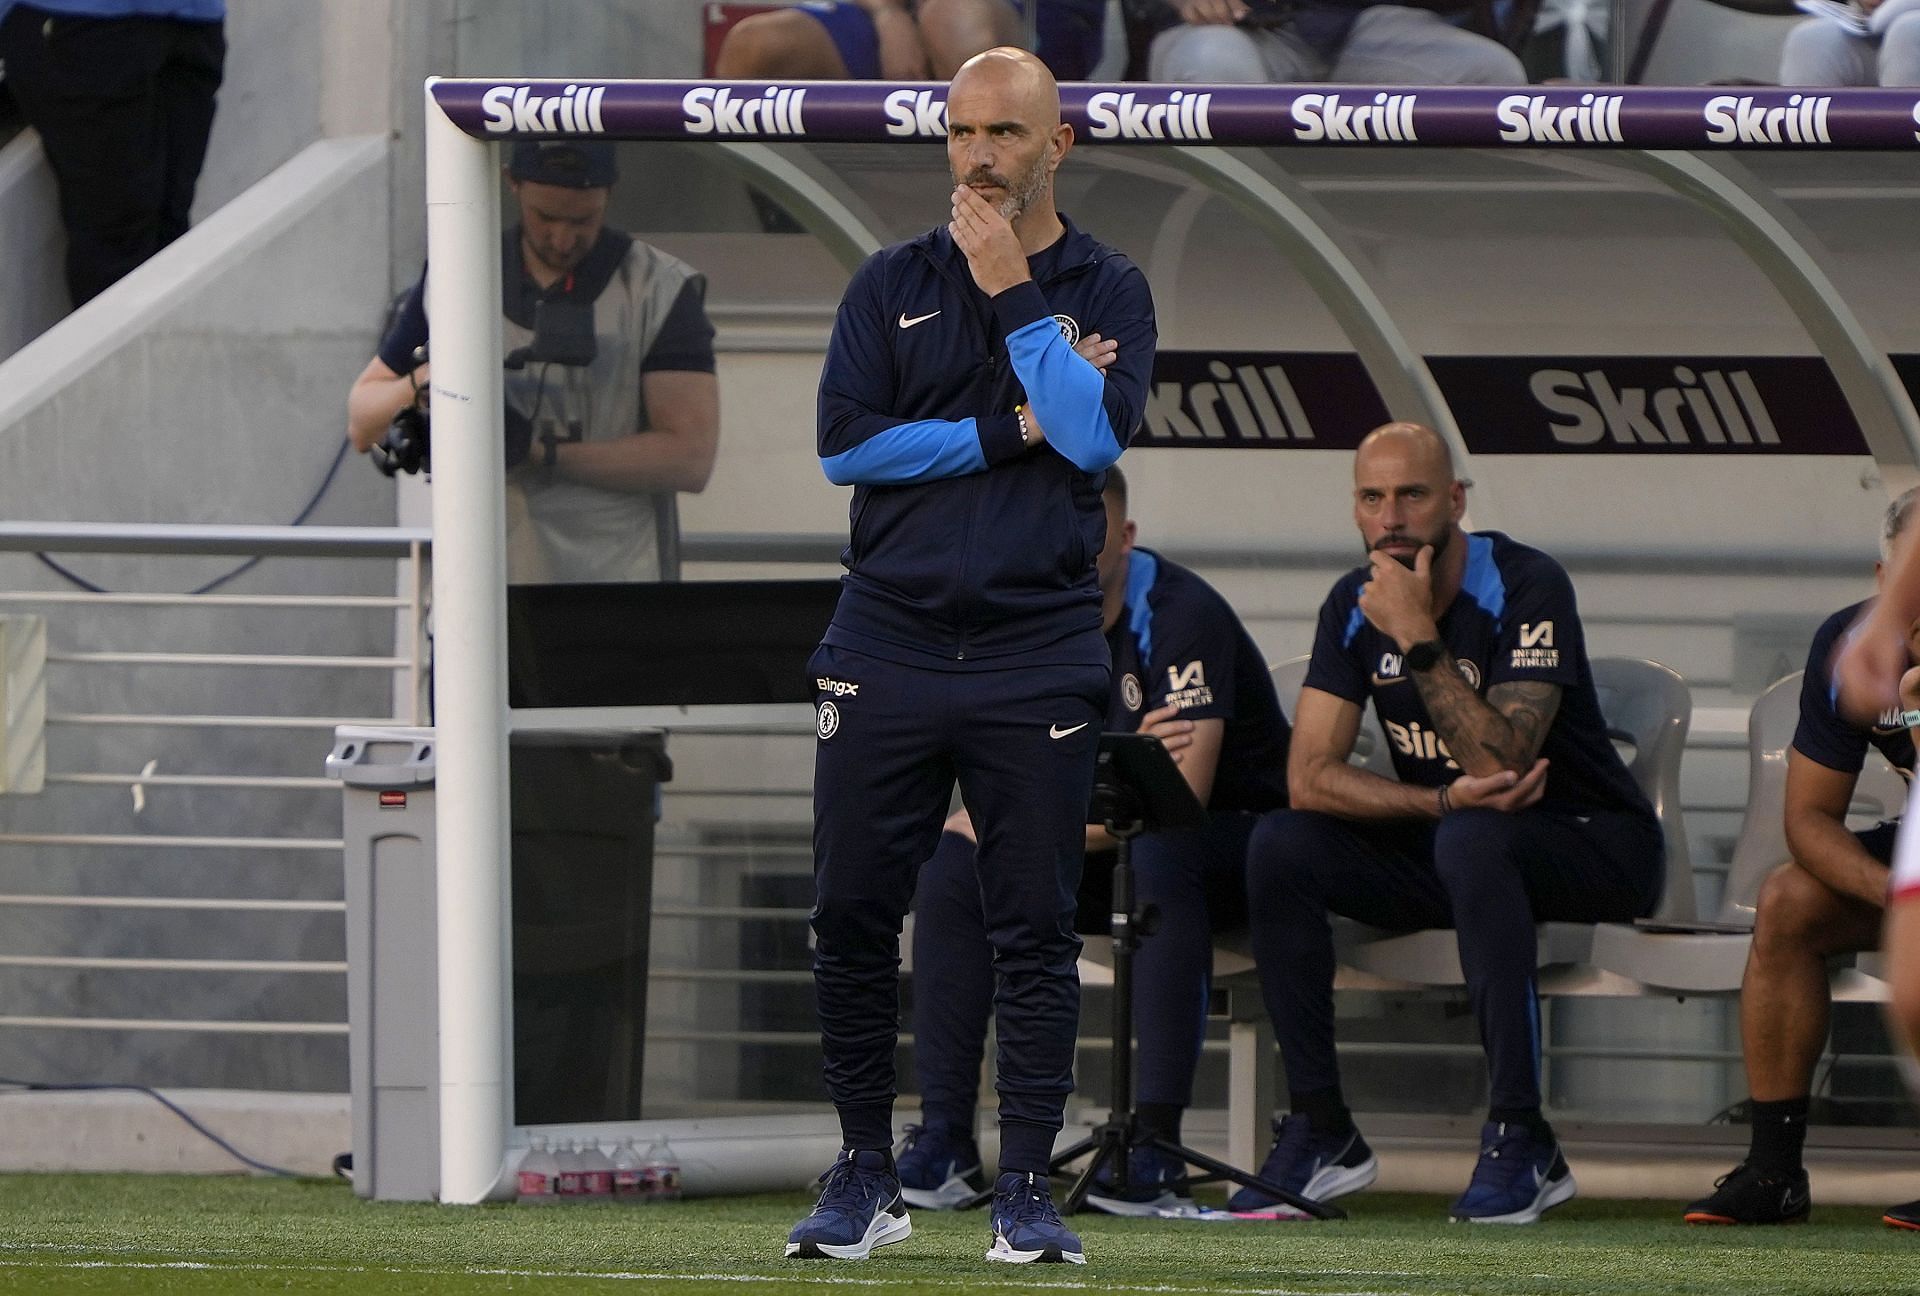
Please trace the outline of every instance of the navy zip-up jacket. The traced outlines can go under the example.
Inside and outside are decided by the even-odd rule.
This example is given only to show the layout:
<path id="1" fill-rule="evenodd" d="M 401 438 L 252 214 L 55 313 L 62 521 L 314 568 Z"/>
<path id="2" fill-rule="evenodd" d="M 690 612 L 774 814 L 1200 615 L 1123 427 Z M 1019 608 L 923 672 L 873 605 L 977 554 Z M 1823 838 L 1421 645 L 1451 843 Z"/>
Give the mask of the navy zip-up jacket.
<path id="1" fill-rule="evenodd" d="M 855 272 L 840 306 L 822 375 L 818 408 L 818 452 L 829 480 L 854 487 L 842 595 L 824 642 L 897 662 L 960 669 L 1004 667 L 1017 654 L 1024 665 L 1109 664 L 1094 560 L 1104 542 L 1103 477 L 1141 423 L 1157 338 L 1153 306 L 1144 276 L 1128 258 L 1084 234 L 1063 217 L 1065 236 L 1028 260 L 1034 278 L 990 299 L 975 286 L 966 258 L 944 226 L 874 254 Z M 1095 333 L 1118 342 L 1117 359 L 1102 374 L 1072 350 L 1079 337 Z M 1022 443 L 1015 405 L 1025 402 L 1045 433 L 1046 444 L 1030 449 Z"/>

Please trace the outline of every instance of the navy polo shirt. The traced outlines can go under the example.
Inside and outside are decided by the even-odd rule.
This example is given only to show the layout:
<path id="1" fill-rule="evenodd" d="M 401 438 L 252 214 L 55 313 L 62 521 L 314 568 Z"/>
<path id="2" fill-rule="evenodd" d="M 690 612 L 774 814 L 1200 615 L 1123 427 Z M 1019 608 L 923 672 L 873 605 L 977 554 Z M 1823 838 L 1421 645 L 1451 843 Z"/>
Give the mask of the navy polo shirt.
<path id="1" fill-rule="evenodd" d="M 1208 804 L 1211 811 L 1263 811 L 1287 805 L 1286 764 L 1290 730 L 1260 652 L 1225 599 L 1194 572 L 1138 546 L 1131 552 L 1123 612 L 1107 635 L 1113 663 L 1113 688 L 1107 715 L 1108 731 L 1134 732 L 1145 713 L 1177 701 L 1183 719 L 1224 718 L 1223 742 Z"/>
<path id="2" fill-rule="evenodd" d="M 1562 688 L 1560 705 L 1539 753 L 1550 762 L 1542 807 L 1574 815 L 1599 810 L 1636 810 L 1652 818 L 1652 811 L 1608 737 L 1595 692 L 1573 588 L 1563 568 L 1549 556 L 1495 531 L 1461 535 L 1468 548 L 1461 589 L 1438 622 L 1439 633 L 1461 673 L 1482 698 L 1496 684 L 1525 680 L 1553 683 Z M 1362 567 L 1341 578 L 1323 605 L 1305 685 L 1364 706 L 1370 698 L 1387 734 L 1396 774 L 1403 783 L 1437 788 L 1463 772 L 1432 725 L 1396 642 L 1370 625 L 1357 603 L 1372 568 Z"/>
<path id="3" fill-rule="evenodd" d="M 1798 721 L 1792 742 L 1793 748 L 1814 762 L 1842 773 L 1859 774 L 1869 746 L 1878 749 L 1890 764 L 1911 780 L 1915 762 L 1915 750 L 1909 729 L 1902 724 L 1897 707 L 1879 717 L 1873 727 L 1859 727 L 1842 718 L 1835 707 L 1830 666 L 1837 643 L 1870 603 L 1864 600 L 1831 615 L 1816 632 L 1810 649 L 1802 683 Z"/>

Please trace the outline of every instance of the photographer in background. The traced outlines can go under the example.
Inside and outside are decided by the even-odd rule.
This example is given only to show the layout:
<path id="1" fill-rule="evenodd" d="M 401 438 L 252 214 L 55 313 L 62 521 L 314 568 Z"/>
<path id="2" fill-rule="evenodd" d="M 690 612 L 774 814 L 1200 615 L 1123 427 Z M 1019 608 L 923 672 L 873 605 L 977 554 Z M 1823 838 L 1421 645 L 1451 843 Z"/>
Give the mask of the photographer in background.
<path id="1" fill-rule="evenodd" d="M 521 218 L 503 237 L 508 575 L 513 584 L 658 580 L 675 540 L 673 492 L 703 490 L 713 468 L 718 436 L 718 395 L 710 324 L 704 310 L 704 278 L 684 263 L 604 223 L 615 172 L 614 148 L 604 142 L 566 141 L 515 144 L 506 172 Z M 380 448 L 384 470 L 418 471 L 425 463 L 430 374 L 424 274 L 400 303 L 381 345 L 349 392 L 348 437 L 362 453 Z"/>

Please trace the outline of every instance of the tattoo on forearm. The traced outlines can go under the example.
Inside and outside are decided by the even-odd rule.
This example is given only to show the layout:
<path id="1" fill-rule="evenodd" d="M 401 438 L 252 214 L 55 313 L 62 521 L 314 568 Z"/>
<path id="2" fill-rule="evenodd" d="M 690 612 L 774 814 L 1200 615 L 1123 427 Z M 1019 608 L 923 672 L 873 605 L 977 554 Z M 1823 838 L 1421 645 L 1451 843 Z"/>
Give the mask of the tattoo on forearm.
<path id="1" fill-rule="evenodd" d="M 1537 681 L 1517 681 L 1496 685 L 1487 694 L 1488 705 L 1505 717 L 1513 731 L 1515 746 L 1512 753 L 1521 766 L 1530 764 L 1542 748 L 1546 734 L 1557 713 L 1562 691 L 1559 685 Z"/>
<path id="2" fill-rule="evenodd" d="M 1524 680 L 1495 685 L 1483 700 L 1457 671 L 1442 668 L 1413 674 L 1416 686 L 1436 730 L 1461 766 L 1471 772 L 1489 762 L 1521 773 L 1532 763 L 1557 712 L 1562 689 L 1555 684 Z"/>

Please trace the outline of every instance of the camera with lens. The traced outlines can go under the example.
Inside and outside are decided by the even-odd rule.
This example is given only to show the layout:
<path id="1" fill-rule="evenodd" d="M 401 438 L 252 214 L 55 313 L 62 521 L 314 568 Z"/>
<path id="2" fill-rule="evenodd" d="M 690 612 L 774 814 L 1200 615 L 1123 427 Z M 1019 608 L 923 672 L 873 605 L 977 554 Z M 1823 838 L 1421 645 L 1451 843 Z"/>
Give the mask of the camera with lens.
<path id="1" fill-rule="evenodd" d="M 584 303 L 550 300 L 536 302 L 533 335 L 528 345 L 509 351 L 503 367 L 516 371 L 530 364 L 556 364 L 574 368 L 589 366 L 597 356 L 592 306 Z M 428 412 L 411 403 L 396 412 L 382 441 L 371 451 L 376 467 L 386 476 L 431 472 L 431 422 Z M 504 409 L 506 466 L 511 468 L 525 461 L 530 454 L 545 387 L 544 374 L 537 388 L 533 414 L 522 413 L 509 401 Z M 582 439 L 578 422 L 568 424 L 564 437 L 545 432 L 540 438 L 543 442 Z M 416 358 L 424 363 L 427 348 L 416 349 Z"/>

